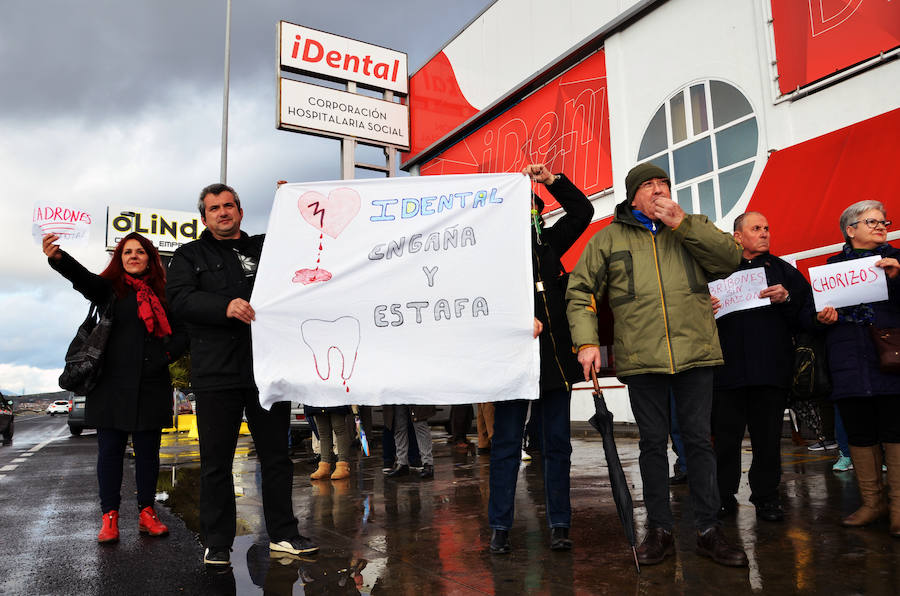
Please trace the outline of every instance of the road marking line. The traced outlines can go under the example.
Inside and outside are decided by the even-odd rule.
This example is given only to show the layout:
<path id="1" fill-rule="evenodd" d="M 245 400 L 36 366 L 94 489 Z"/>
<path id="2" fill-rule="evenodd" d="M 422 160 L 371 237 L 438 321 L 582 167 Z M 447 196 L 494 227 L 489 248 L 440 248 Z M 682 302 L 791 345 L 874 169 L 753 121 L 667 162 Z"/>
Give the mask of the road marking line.
<path id="1" fill-rule="evenodd" d="M 16 465 L 6 465 L 2 467 L 0 467 L 0 472 L 6 472 L 15 470 L 18 466 Z"/>
<path id="2" fill-rule="evenodd" d="M 30 457 L 34 455 L 35 454 L 30 452 L 20 453 L 20 457 Z"/>
<path id="3" fill-rule="evenodd" d="M 13 459 L 11 463 L 17 464 L 25 462 L 29 460 L 22 458 L 15 458 L 17 459 Z"/>

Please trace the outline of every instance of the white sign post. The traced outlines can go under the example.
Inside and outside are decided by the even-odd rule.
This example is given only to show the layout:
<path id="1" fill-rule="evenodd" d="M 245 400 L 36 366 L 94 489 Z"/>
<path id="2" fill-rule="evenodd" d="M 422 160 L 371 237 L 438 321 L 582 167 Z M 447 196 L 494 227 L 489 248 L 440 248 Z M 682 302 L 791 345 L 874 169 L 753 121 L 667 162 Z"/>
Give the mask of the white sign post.
<path id="1" fill-rule="evenodd" d="M 281 78 L 279 84 L 278 128 L 300 130 L 315 133 L 324 133 L 340 137 L 349 136 L 406 149 L 410 146 L 408 106 L 401 104 L 287 79 Z"/>
<path id="2" fill-rule="evenodd" d="M 708 284 L 710 294 L 717 297 L 721 304 L 719 311 L 715 315 L 716 319 L 733 312 L 765 306 L 771 304 L 770 298 L 760 298 L 758 294 L 768 287 L 765 271 L 762 267 L 738 271 L 725 279 L 717 280 Z"/>
<path id="3" fill-rule="evenodd" d="M 251 302 L 257 316 L 252 326 L 255 376 L 264 408 L 277 401 L 296 401 L 315 406 L 401 404 L 457 404 L 538 397 L 539 343 L 533 337 L 533 286 L 529 234 L 530 182 L 518 173 L 357 180 L 282 185 L 276 193 Z"/>
<path id="4" fill-rule="evenodd" d="M 888 289 L 884 270 L 874 265 L 882 257 L 874 256 L 808 268 L 814 299 L 816 311 L 820 311 L 827 305 L 835 308 L 873 302 L 888 300 Z"/>

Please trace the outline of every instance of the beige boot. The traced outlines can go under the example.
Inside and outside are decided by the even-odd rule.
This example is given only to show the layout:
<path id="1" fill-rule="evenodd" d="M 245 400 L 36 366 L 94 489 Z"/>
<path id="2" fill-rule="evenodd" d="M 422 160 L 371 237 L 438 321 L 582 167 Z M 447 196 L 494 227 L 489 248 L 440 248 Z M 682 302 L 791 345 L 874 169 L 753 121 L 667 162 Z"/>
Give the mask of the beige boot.
<path id="1" fill-rule="evenodd" d="M 347 462 L 338 461 L 336 465 L 335 471 L 331 475 L 331 479 L 336 480 L 348 478 L 350 475 L 349 463 Z"/>
<path id="2" fill-rule="evenodd" d="M 850 527 L 856 527 L 868 525 L 882 517 L 887 513 L 887 505 L 885 501 L 882 478 L 882 467 L 883 457 L 881 444 L 869 447 L 862 447 L 850 446 L 851 457 L 857 477 L 862 504 L 860 508 L 852 514 L 842 520 L 842 525 Z"/>
<path id="3" fill-rule="evenodd" d="M 893 537 L 900 538 L 900 443 L 883 443 L 885 454 L 885 459 L 888 469 L 887 474 L 890 500 L 889 504 L 890 518 L 890 532 Z"/>
<path id="4" fill-rule="evenodd" d="M 314 480 L 327 479 L 331 472 L 331 464 L 327 462 L 319 461 L 317 470 L 310 475 L 310 479 Z"/>

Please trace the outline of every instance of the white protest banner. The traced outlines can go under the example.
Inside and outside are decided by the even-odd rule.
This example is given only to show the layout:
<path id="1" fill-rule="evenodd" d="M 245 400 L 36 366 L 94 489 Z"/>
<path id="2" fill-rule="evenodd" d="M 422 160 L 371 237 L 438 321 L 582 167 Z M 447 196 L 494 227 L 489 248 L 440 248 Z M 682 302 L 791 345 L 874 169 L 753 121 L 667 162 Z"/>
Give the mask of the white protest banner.
<path id="1" fill-rule="evenodd" d="M 831 306 L 836 308 L 858 304 L 888 300 L 888 290 L 884 270 L 873 265 L 883 257 L 873 256 L 814 267 L 810 267 L 808 271 L 813 292 L 816 312 L 820 311 L 826 306 Z"/>
<path id="2" fill-rule="evenodd" d="M 37 244 L 41 244 L 43 235 L 54 234 L 60 236 L 57 245 L 70 248 L 75 247 L 86 246 L 89 239 L 90 225 L 93 219 L 90 213 L 79 208 L 58 203 L 36 203 L 33 208 L 32 231 L 33 238 Z"/>
<path id="3" fill-rule="evenodd" d="M 251 302 L 257 316 L 252 326 L 255 377 L 264 407 L 285 399 L 315 406 L 401 404 L 457 404 L 538 397 L 539 343 L 533 337 L 533 283 L 530 243 L 530 181 L 522 174 L 484 174 L 339 181 L 282 185 L 276 193 Z"/>
<path id="4" fill-rule="evenodd" d="M 727 278 L 708 283 L 710 294 L 717 297 L 721 303 L 720 310 L 715 314 L 716 319 L 733 312 L 766 306 L 771 303 L 770 298 L 759 298 L 759 294 L 768 286 L 764 269 L 760 267 L 737 271 Z"/>

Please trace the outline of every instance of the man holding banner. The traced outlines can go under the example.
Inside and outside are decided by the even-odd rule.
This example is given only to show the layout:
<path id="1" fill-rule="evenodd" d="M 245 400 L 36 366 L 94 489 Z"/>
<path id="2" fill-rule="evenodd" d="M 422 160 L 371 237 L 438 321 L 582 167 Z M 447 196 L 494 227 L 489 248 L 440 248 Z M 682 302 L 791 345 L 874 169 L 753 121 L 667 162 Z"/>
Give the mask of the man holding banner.
<path id="1" fill-rule="evenodd" d="M 551 550 L 571 550 L 572 544 L 569 535 L 571 512 L 569 497 L 570 449 L 570 410 L 571 382 L 579 378 L 578 365 L 570 348 L 571 340 L 566 319 L 561 257 L 587 228 L 593 214 L 593 207 L 583 193 L 563 175 L 553 175 L 543 164 L 527 166 L 524 173 L 545 186 L 565 210 L 565 215 L 551 227 L 543 229 L 541 215 L 544 205 L 538 195 L 532 195 L 532 265 L 535 285 L 534 294 L 534 336 L 540 338 L 540 389 L 543 466 L 547 516 L 551 532 Z M 529 401 L 521 400 L 499 401 L 494 404 L 494 425 L 490 454 L 490 493 L 488 513 L 492 533 L 490 553 L 505 554 L 511 550 L 508 534 L 514 518 L 514 502 L 524 429 Z"/>
<path id="2" fill-rule="evenodd" d="M 225 184 L 213 184 L 201 190 L 198 206 L 205 227 L 199 239 L 182 246 L 175 252 L 169 266 L 167 289 L 168 301 L 175 315 L 186 322 L 191 340 L 192 382 L 197 398 L 197 416 L 201 461 L 201 486 L 200 509 L 201 537 L 205 547 L 204 562 L 208 565 L 229 565 L 230 551 L 236 531 L 236 508 L 232 472 L 233 459 L 242 418 L 245 412 L 261 465 L 263 509 L 271 550 L 296 554 L 317 552 L 318 547 L 299 533 L 291 498 L 293 465 L 288 453 L 289 402 L 279 401 L 266 410 L 261 406 L 253 373 L 250 324 L 256 316 L 249 302 L 264 239 L 263 235 L 249 236 L 240 229 L 243 213 L 237 193 Z"/>
<path id="3" fill-rule="evenodd" d="M 745 308 L 722 316 L 716 320 L 725 364 L 715 369 L 712 425 L 720 502 L 720 518 L 737 512 L 736 494 L 741 476 L 741 446 L 746 428 L 750 433 L 753 457 L 748 476 L 751 492 L 750 501 L 755 504 L 757 517 L 766 521 L 781 521 L 784 516 L 778 493 L 781 474 L 780 446 L 784 410 L 792 377 L 793 335 L 802 328 L 812 331 L 814 315 L 810 285 L 797 269 L 769 252 L 770 236 L 768 221 L 760 212 L 746 212 L 734 220 L 734 238 L 742 247 L 742 259 L 737 271 L 721 284 L 730 298 L 748 292 L 771 303 L 755 307 L 747 300 Z M 724 296 L 717 296 L 711 283 L 713 310 L 718 312 Z M 765 288 L 760 291 L 752 282 L 757 275 Z"/>
<path id="4" fill-rule="evenodd" d="M 640 465 L 649 530 L 637 552 L 640 564 L 657 564 L 674 553 L 673 518 L 670 507 L 667 449 L 670 426 L 669 395 L 673 391 L 679 424 L 686 450 L 689 483 L 697 538 L 697 552 L 727 566 L 747 566 L 746 553 L 728 543 L 716 517 L 719 508 L 715 456 L 709 439 L 714 367 L 723 363 L 706 282 L 730 275 L 739 264 L 741 252 L 731 235 L 720 231 L 702 214 L 687 215 L 671 197 L 668 173 L 651 163 L 636 165 L 625 178 L 626 200 L 617 205 L 613 222 L 592 237 L 572 273 L 567 290 L 567 314 L 585 379 L 601 367 L 596 307 L 607 294 L 614 319 L 614 352 L 617 374 L 628 387 L 631 404 L 640 433 Z"/>

